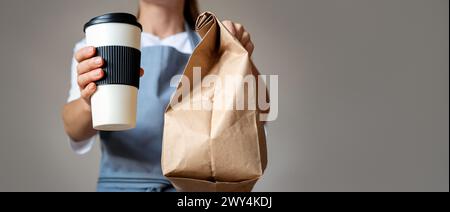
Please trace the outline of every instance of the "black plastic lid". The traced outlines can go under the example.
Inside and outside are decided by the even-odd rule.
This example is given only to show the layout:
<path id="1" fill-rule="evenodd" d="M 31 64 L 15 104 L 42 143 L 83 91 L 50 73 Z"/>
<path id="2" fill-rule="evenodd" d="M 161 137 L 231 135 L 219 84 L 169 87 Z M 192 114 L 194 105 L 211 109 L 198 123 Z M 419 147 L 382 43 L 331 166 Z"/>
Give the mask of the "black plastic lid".
<path id="1" fill-rule="evenodd" d="M 93 25 L 99 24 L 110 23 L 121 23 L 130 24 L 138 27 L 142 30 L 142 26 L 139 22 L 138 24 L 137 18 L 133 15 L 128 13 L 108 13 L 91 19 L 91 20 L 84 25 L 84 32 L 85 32 L 87 28 Z"/>

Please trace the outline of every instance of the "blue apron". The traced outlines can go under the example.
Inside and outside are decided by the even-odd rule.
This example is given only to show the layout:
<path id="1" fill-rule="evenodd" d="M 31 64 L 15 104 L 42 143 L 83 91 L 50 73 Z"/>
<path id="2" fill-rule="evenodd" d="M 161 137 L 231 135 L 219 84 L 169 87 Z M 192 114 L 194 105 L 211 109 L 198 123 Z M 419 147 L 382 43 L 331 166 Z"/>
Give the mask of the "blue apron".
<path id="1" fill-rule="evenodd" d="M 141 49 L 141 65 L 146 72 L 140 81 L 140 87 L 138 95 L 137 124 L 136 128 L 131 130 L 118 132 L 109 132 L 103 131 L 99 133 L 101 142 L 102 155 L 100 167 L 100 173 L 97 187 L 97 191 L 103 192 L 118 191 L 176 191 L 168 180 L 163 176 L 161 168 L 161 160 L 162 140 L 164 121 L 164 112 L 176 87 L 169 87 L 170 79 L 175 75 L 182 74 L 191 54 L 182 53 L 172 47 L 166 46 L 149 46 Z M 186 27 L 193 48 L 200 42 L 199 36 L 192 30 Z"/>

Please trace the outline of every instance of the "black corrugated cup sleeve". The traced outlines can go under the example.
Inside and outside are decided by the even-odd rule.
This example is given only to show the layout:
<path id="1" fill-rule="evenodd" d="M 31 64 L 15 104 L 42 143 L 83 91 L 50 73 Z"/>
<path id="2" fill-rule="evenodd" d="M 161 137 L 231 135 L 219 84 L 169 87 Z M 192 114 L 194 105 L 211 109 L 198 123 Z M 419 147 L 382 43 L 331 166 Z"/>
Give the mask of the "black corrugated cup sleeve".
<path id="1" fill-rule="evenodd" d="M 97 85 L 117 84 L 135 86 L 133 87 L 139 88 L 140 72 L 140 66 L 141 54 L 140 50 L 131 47 L 123 46 L 104 46 L 100 47 L 97 47 L 97 56 L 104 58 L 104 66 L 102 67 L 104 71 L 104 77 L 96 82 Z"/>

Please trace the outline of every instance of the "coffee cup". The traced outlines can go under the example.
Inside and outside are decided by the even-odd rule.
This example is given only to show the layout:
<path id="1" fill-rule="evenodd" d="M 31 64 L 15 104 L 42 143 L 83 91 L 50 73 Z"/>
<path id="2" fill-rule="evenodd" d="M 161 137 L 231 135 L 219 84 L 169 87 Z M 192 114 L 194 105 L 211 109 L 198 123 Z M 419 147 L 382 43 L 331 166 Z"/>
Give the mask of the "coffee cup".
<path id="1" fill-rule="evenodd" d="M 102 57 L 104 61 L 104 77 L 96 82 L 97 88 L 96 92 L 91 96 L 91 105 L 93 128 L 97 130 L 108 131 L 118 131 L 131 129 L 136 126 L 137 100 L 139 86 L 140 72 L 140 64 L 141 56 L 140 47 L 142 27 L 138 22 L 136 16 L 126 13 L 109 13 L 92 19 L 84 25 L 84 29 L 87 45 L 95 47 L 98 56 Z"/>

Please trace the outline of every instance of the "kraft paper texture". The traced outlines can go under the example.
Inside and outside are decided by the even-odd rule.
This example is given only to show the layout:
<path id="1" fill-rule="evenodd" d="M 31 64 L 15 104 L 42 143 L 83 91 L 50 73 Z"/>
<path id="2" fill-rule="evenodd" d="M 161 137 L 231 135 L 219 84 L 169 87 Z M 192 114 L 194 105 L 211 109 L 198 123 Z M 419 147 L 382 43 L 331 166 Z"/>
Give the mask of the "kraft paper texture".
<path id="1" fill-rule="evenodd" d="M 190 58 L 183 74 L 189 81 L 189 97 L 180 99 L 183 84 L 181 80 L 173 97 L 165 113 L 165 121 L 163 138 L 162 161 L 163 174 L 170 180 L 178 191 L 237 192 L 250 192 L 258 179 L 262 176 L 267 164 L 267 155 L 265 135 L 263 124 L 259 119 L 260 110 L 253 108 L 247 108 L 243 110 L 227 110 L 222 106 L 236 104 L 236 89 L 228 89 L 225 85 L 220 88 L 212 83 L 204 87 L 201 82 L 194 84 L 194 67 L 201 67 L 201 80 L 210 75 L 214 75 L 223 80 L 227 76 L 245 76 L 258 74 L 248 53 L 215 16 L 209 12 L 205 12 L 197 18 L 196 29 L 202 38 L 201 42 L 196 48 Z M 191 106 L 200 103 L 210 104 L 210 109 L 196 109 Z M 249 101 L 257 101 L 255 95 L 246 94 L 245 103 Z M 201 89 L 201 93 L 197 91 Z"/>

